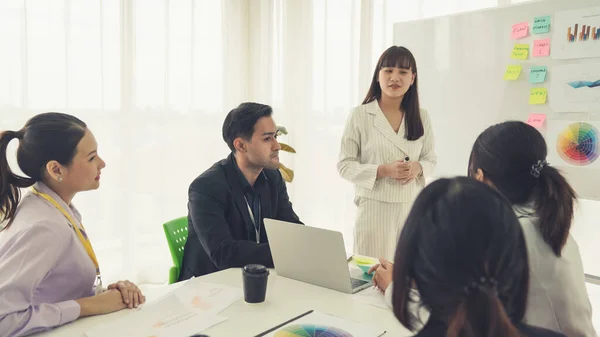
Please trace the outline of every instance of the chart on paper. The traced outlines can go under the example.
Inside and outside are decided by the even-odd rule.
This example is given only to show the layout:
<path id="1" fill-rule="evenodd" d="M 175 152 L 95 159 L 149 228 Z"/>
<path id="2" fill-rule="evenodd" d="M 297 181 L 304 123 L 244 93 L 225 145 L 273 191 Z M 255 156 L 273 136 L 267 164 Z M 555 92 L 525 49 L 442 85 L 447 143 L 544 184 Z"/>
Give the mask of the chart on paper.
<path id="1" fill-rule="evenodd" d="M 571 59 L 600 57 L 600 7 L 590 7 L 581 9 L 557 12 L 555 16 L 552 41 L 552 56 L 556 59 Z"/>
<path id="2" fill-rule="evenodd" d="M 550 105 L 553 110 L 560 113 L 565 112 L 569 113 L 574 112 L 600 112 L 600 63 L 584 63 L 582 64 L 576 64 L 560 65 L 552 67 L 552 76 L 550 88 L 552 95 Z"/>

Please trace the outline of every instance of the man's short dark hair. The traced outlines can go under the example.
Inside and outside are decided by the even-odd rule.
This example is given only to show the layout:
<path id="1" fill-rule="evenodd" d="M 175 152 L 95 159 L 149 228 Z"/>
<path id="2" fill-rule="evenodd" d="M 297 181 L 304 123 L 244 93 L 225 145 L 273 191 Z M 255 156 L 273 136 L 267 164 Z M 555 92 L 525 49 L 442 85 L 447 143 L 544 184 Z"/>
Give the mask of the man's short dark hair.
<path id="1" fill-rule="evenodd" d="M 223 124 L 222 133 L 223 138 L 232 152 L 236 151 L 233 143 L 236 138 L 240 137 L 245 140 L 250 140 L 254 132 L 254 127 L 258 120 L 263 117 L 270 117 L 272 114 L 272 108 L 267 105 L 251 102 L 244 102 L 229 112 L 226 117 Z"/>

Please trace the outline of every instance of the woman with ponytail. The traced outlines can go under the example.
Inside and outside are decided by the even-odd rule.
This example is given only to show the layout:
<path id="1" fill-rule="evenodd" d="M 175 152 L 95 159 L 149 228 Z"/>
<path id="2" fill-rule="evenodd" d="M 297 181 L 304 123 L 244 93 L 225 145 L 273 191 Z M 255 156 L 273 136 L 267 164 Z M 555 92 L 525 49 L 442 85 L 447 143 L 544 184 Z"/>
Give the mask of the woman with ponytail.
<path id="1" fill-rule="evenodd" d="M 469 175 L 494 187 L 502 193 L 513 205 L 522 227 L 526 241 L 531 271 L 527 311 L 525 317 L 527 323 L 561 332 L 570 337 L 588 337 L 597 336 L 591 321 L 592 313 L 586 287 L 581 257 L 577 244 L 569 233 L 572 223 L 576 194 L 561 173 L 546 162 L 547 150 L 546 143 L 542 135 L 533 127 L 522 122 L 513 121 L 502 123 L 489 127 L 477 139 L 470 154 Z"/>
<path id="2" fill-rule="evenodd" d="M 58 113 L 45 113 L 32 117 L 20 131 L 5 131 L 0 133 L 0 234 L 0 336 L 24 336 L 64 324 L 81 317 L 108 313 L 141 304 L 146 300 L 134 283 L 122 281 L 109 285 L 105 290 L 101 282 L 100 268 L 90 241 L 81 222 L 80 214 L 71 202 L 78 192 L 97 189 L 99 185 L 100 172 L 106 165 L 98 155 L 95 138 L 84 122 L 70 115 Z M 25 177 L 15 174 L 9 166 L 6 153 L 9 143 L 18 139 L 17 158 L 18 165 Z M 29 192 L 21 198 L 22 188 L 28 188 Z"/>
<path id="3" fill-rule="evenodd" d="M 394 314 L 402 324 L 415 332 L 424 320 L 414 314 L 414 304 L 420 305 L 430 313 L 429 319 L 416 336 L 421 337 L 556 337 L 565 335 L 544 329 L 531 326 L 522 322 L 526 308 L 529 272 L 526 246 L 522 231 L 516 216 L 507 200 L 499 193 L 487 185 L 465 177 L 450 179 L 440 179 L 427 186 L 416 199 L 399 238 L 393 269 L 392 298 Z M 418 288 L 419 296 L 415 296 L 413 287 Z"/>

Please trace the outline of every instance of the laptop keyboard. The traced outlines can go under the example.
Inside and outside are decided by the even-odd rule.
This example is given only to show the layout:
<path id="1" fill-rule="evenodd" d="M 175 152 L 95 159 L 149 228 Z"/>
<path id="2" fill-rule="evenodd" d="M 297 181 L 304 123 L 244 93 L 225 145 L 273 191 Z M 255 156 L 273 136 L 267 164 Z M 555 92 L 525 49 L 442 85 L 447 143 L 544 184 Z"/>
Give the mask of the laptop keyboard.
<path id="1" fill-rule="evenodd" d="M 359 287 L 365 284 L 370 283 L 368 282 L 363 280 L 352 278 L 351 279 L 351 283 L 352 289 L 358 288 Z"/>

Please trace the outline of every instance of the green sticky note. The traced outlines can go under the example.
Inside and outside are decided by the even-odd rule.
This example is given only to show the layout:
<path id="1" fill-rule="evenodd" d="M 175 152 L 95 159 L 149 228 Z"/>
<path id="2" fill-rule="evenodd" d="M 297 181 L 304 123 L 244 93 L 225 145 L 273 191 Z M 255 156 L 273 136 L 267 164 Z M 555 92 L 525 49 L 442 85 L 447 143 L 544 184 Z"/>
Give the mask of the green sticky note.
<path id="1" fill-rule="evenodd" d="M 522 66 L 520 65 L 509 65 L 504 75 L 504 79 L 507 80 L 517 80 L 519 77 L 522 70 Z"/>
<path id="2" fill-rule="evenodd" d="M 528 59 L 529 48 L 529 44 L 515 44 L 511 54 L 511 58 L 515 59 L 526 60 Z"/>
<path id="3" fill-rule="evenodd" d="M 545 80 L 547 71 L 547 67 L 545 66 L 535 66 L 530 68 L 529 81 L 529 83 L 543 83 Z"/>
<path id="4" fill-rule="evenodd" d="M 545 88 L 532 88 L 530 92 L 529 103 L 533 105 L 538 104 L 544 104 L 546 103 L 547 95 L 547 89 Z"/>
<path id="5" fill-rule="evenodd" d="M 541 16 L 539 17 L 535 17 L 534 19 L 534 23 L 532 29 L 532 33 L 535 34 L 541 34 L 548 33 L 550 30 L 550 23 L 551 19 L 550 16 Z"/>

